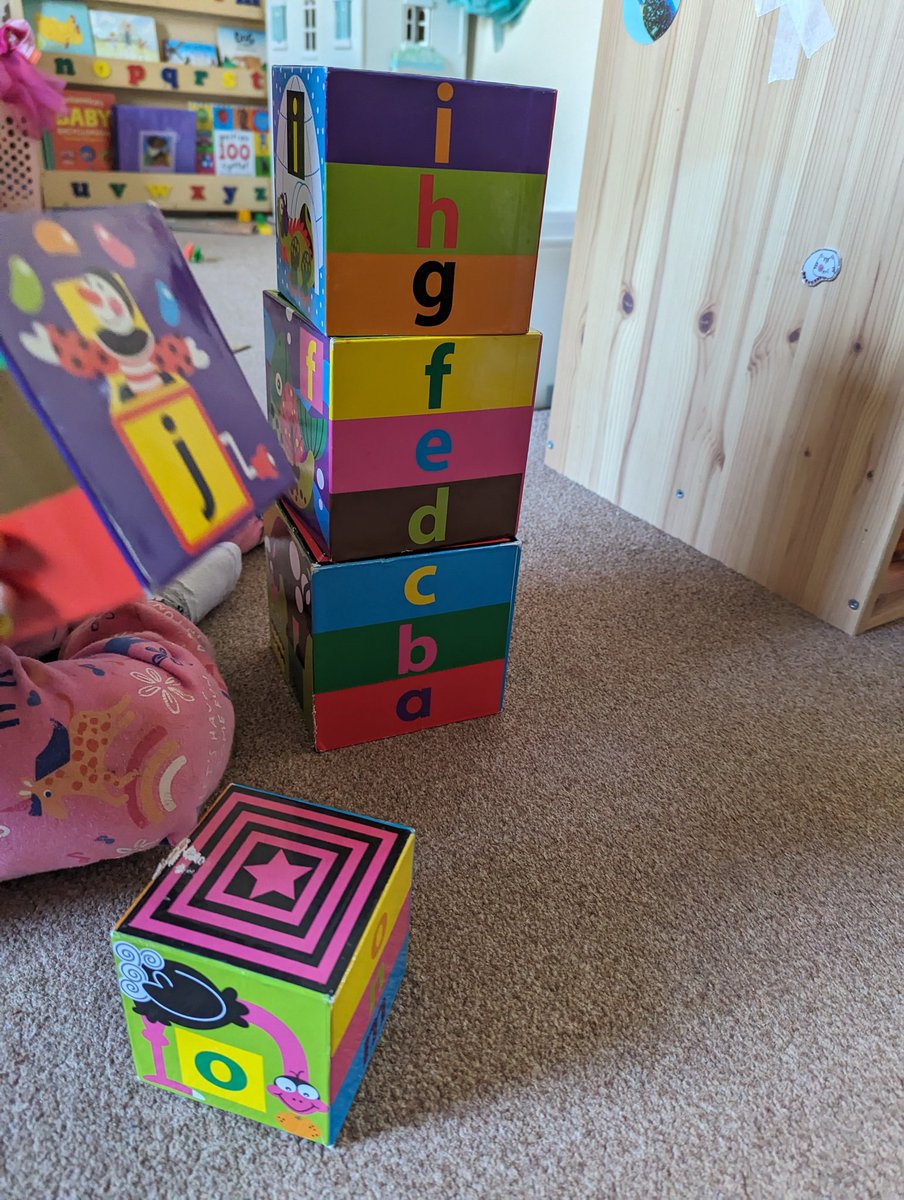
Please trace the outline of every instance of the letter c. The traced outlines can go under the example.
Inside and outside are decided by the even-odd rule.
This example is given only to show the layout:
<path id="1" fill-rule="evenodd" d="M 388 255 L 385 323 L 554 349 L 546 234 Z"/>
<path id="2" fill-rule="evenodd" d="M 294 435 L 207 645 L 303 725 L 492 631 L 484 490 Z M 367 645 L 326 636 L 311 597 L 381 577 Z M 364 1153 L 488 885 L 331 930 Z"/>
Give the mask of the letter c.
<path id="1" fill-rule="evenodd" d="M 419 568 L 410 574 L 404 586 L 404 594 L 409 603 L 417 605 L 428 605 L 436 602 L 436 596 L 434 592 L 426 593 L 420 591 L 419 586 L 421 580 L 428 576 L 435 575 L 437 571 L 436 565 L 432 565 Z"/>

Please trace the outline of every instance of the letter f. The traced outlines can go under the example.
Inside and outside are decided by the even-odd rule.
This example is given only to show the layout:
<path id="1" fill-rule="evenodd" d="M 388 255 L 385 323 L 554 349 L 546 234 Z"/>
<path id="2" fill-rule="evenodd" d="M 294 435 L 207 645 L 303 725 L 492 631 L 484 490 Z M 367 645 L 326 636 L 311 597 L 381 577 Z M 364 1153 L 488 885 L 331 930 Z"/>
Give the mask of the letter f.
<path id="1" fill-rule="evenodd" d="M 442 407 L 443 387 L 443 379 L 452 373 L 452 365 L 446 362 L 446 358 L 455 352 L 455 342 L 441 343 L 436 347 L 429 363 L 425 365 L 424 374 L 430 378 L 428 408 L 434 410 Z"/>
<path id="2" fill-rule="evenodd" d="M 314 394 L 314 375 L 316 368 L 317 343 L 311 338 L 308 345 L 306 358 L 307 376 L 307 390 L 306 399 L 313 404 Z"/>

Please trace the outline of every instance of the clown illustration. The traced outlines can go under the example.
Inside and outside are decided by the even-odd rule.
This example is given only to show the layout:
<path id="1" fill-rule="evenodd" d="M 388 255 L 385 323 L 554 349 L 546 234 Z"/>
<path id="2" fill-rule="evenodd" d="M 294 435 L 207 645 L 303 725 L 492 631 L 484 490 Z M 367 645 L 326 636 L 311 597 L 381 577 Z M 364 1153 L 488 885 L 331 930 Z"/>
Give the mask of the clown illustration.
<path id="1" fill-rule="evenodd" d="M 92 268 L 76 279 L 57 285 L 60 297 L 66 307 L 81 313 L 80 329 L 63 331 L 53 326 L 33 322 L 31 331 L 20 334 L 22 345 L 39 361 L 59 366 L 68 373 L 80 378 L 120 377 L 119 398 L 122 403 L 172 382 L 175 375 L 187 376 L 210 365 L 210 358 L 194 341 L 169 334 L 158 341 L 140 318 L 132 298 L 119 276 L 102 268 Z"/>

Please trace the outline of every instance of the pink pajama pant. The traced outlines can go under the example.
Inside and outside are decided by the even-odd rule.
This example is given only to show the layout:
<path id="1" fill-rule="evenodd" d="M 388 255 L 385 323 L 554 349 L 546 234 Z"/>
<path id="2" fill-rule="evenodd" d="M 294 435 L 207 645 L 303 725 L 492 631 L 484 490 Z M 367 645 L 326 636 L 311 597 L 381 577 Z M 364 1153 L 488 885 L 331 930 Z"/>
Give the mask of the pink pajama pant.
<path id="1" fill-rule="evenodd" d="M 0 645 L 0 880 L 127 855 L 162 842 L 173 844 L 191 832 L 200 808 L 222 778 L 231 751 L 234 729 L 233 709 L 207 640 L 193 624 L 172 609 L 156 602 L 141 602 L 81 623 L 63 642 L 57 662 L 42 662 Z"/>

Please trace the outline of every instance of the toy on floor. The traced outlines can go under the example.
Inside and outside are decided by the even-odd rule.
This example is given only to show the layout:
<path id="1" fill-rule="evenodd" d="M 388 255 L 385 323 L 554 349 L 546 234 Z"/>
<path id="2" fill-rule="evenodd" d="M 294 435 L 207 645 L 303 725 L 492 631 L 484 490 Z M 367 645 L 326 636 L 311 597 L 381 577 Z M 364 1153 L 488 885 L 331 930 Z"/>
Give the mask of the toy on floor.
<path id="1" fill-rule="evenodd" d="M 300 704 L 316 749 L 323 751 L 497 713 L 502 706 L 521 545 L 515 540 L 425 553 L 334 564 L 316 559 L 312 546 L 284 507 L 278 505 L 265 515 L 271 646 Z"/>
<path id="2" fill-rule="evenodd" d="M 15 635 L 21 639 L 119 605 L 167 582 L 195 558 L 270 503 L 293 482 L 285 458 L 158 208 L 150 204 L 111 209 L 0 215 L 0 241 L 6 285 L 0 291 L 0 347 L 8 368 L 0 373 L 0 415 L 4 439 L 0 452 L 0 536 L 33 555 L 33 568 L 15 581 L 22 596 Z"/>
<path id="3" fill-rule="evenodd" d="M 266 521 L 270 594 L 271 645 L 300 702 L 317 750 L 325 750 L 498 712 L 502 703 L 520 549 L 516 539 L 541 341 L 529 324 L 555 99 L 549 90 L 340 69 L 275 67 L 273 77 L 278 292 L 264 295 L 268 416 L 295 473 L 294 485 Z"/>
<path id="4" fill-rule="evenodd" d="M 377 1044 L 403 978 L 407 957 L 414 834 L 408 827 L 235 785 L 228 787 L 112 931 L 111 938 L 138 1079 L 325 1145 L 334 1144 Z"/>
<path id="5" fill-rule="evenodd" d="M 277 199 L 277 287 L 316 327 L 331 336 L 527 333 L 529 326 L 556 95 L 553 90 L 401 74 L 316 67 L 279 66 L 271 71 L 274 112 L 274 192 Z"/>
<path id="6" fill-rule="evenodd" d="M 541 341 L 539 332 L 507 336 L 331 338 L 319 332 L 275 291 L 263 295 L 268 415 L 297 478 L 285 501 L 324 554 L 337 561 L 516 537 L 528 449 Z M 444 513 L 444 519 L 432 523 L 415 519 L 426 508 Z"/>

